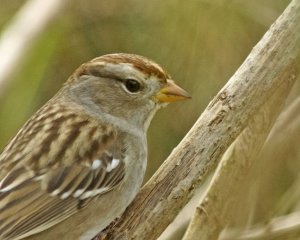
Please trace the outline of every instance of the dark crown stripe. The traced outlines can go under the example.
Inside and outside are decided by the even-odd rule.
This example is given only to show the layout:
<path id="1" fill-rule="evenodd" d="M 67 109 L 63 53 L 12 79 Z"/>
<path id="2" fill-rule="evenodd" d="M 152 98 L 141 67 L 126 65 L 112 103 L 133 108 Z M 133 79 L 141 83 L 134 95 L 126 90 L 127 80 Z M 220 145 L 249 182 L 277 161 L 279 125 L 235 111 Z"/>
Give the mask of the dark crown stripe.
<path id="1" fill-rule="evenodd" d="M 143 73 L 147 76 L 156 76 L 160 82 L 165 83 L 170 77 L 167 72 L 158 65 L 152 61 L 144 57 L 132 54 L 109 54 L 96 58 L 89 62 L 81 65 L 69 79 L 67 83 L 72 82 L 80 76 L 85 75 L 91 75 L 101 77 L 115 79 L 119 77 L 114 73 L 105 70 L 105 64 L 130 64 L 137 70 Z M 99 65 L 95 65 L 98 61 Z"/>
<path id="2" fill-rule="evenodd" d="M 167 80 L 168 75 L 165 71 L 163 71 L 158 67 L 150 60 L 144 57 L 136 55 L 130 54 L 111 54 L 109 55 L 105 55 L 95 59 L 91 61 L 96 61 L 109 63 L 114 64 L 127 63 L 131 64 L 137 69 L 147 75 L 154 75 L 161 79 Z"/>

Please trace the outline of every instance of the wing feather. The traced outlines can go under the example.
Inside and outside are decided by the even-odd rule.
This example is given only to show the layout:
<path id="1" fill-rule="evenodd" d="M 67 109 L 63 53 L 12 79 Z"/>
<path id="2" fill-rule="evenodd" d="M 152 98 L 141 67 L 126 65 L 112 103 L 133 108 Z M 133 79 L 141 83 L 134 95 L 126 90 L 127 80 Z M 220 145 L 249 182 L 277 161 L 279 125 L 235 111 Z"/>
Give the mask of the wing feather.
<path id="1" fill-rule="evenodd" d="M 35 168 L 31 169 L 22 164 L 22 160 L 15 162 L 15 166 L 9 165 L 9 170 L 0 183 L 0 238 L 4 240 L 9 239 L 19 239 L 42 231 L 64 220 L 79 211 L 88 204 L 94 197 L 98 197 L 118 186 L 122 181 L 124 177 L 124 172 L 123 151 L 118 145 L 120 142 L 115 133 L 108 132 L 102 132 L 102 135 L 97 135 L 94 127 L 90 127 L 94 137 L 92 146 L 86 148 L 78 148 L 80 142 L 78 139 L 73 141 L 74 147 L 73 152 L 74 160 L 67 164 L 65 158 L 67 153 L 70 160 L 70 151 L 58 155 L 63 158 L 54 165 L 50 158 L 47 162 L 51 163 L 46 171 L 44 166 L 37 167 L 38 165 L 34 163 L 30 164 Z M 7 166 L 8 160 L 0 156 L 0 168 Z M 13 156 L 6 152 L 4 156 Z M 7 148 L 14 152 L 14 147 Z M 32 156 L 36 161 L 37 155 Z M 26 161 L 30 161 L 27 156 Z M 80 133 L 77 137 L 80 139 Z M 94 144 L 97 139 L 98 143 Z M 81 160 L 78 156 L 82 156 Z"/>

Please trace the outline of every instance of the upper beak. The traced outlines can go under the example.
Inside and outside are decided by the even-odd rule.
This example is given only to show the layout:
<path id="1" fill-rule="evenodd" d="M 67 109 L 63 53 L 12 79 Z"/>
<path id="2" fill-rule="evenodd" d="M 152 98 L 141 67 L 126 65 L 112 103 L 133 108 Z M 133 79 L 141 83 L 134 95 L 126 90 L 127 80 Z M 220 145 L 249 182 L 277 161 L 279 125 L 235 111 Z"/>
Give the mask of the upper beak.
<path id="1" fill-rule="evenodd" d="M 191 98 L 190 94 L 188 93 L 183 89 L 177 85 L 176 85 L 174 81 L 168 79 L 167 81 L 167 85 L 160 90 L 155 96 L 156 99 L 160 102 L 173 102 L 186 99 Z"/>

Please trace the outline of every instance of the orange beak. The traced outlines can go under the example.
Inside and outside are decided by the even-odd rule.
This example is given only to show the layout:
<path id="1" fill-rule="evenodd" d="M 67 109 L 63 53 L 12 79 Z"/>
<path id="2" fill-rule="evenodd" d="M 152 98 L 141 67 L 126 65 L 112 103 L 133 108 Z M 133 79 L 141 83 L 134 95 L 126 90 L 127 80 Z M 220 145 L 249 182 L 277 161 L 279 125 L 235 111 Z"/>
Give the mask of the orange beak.
<path id="1" fill-rule="evenodd" d="M 160 90 L 156 95 L 155 98 L 160 102 L 164 102 L 168 103 L 169 102 L 173 102 L 181 100 L 183 100 L 191 98 L 190 94 L 188 93 L 183 89 L 174 83 L 174 81 L 168 79 L 167 81 L 167 85 Z"/>

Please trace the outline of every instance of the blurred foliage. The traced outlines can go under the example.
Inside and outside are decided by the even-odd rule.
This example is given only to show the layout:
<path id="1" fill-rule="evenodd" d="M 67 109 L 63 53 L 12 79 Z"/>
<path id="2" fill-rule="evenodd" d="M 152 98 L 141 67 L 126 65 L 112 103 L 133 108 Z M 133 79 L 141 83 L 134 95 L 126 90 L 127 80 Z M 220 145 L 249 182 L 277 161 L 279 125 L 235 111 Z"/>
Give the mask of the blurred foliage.
<path id="1" fill-rule="evenodd" d="M 172 0 L 159 1 L 133 0 L 121 1 L 113 0 L 107 1 L 91 0 L 87 1 L 79 0 L 73 0 L 58 18 L 54 20 L 41 36 L 35 40 L 34 47 L 27 52 L 26 61 L 16 69 L 10 83 L 5 92 L 0 98 L 0 145 L 1 149 L 31 115 L 56 92 L 68 77 L 81 63 L 103 54 L 115 52 L 126 52 L 139 54 L 149 57 L 164 66 L 178 83 L 192 94 L 193 100 L 173 104 L 159 113 L 154 119 L 149 131 L 149 164 L 147 178 L 154 172 L 191 127 L 208 103 L 241 64 L 252 48 L 287 5 L 289 0 L 254 0 L 250 1 L 240 0 L 192 0 L 188 1 Z M 25 1 L 1 0 L 0 17 L 0 31 L 4 28 Z M 288 166 L 283 177 L 277 168 L 276 173 L 281 180 L 277 187 L 282 189 L 287 187 L 293 177 L 287 175 L 292 168 Z M 259 207 L 262 212 L 272 211 L 268 208 Z M 269 195 L 278 196 L 281 191 Z M 270 204 L 270 200 L 261 205 Z"/>
<path id="2" fill-rule="evenodd" d="M 170 72 L 174 79 L 191 92 L 193 99 L 187 102 L 178 103 L 161 112 L 155 120 L 150 129 L 149 137 L 150 153 L 150 172 L 154 170 L 168 154 L 194 122 L 209 101 L 234 72 L 264 32 L 286 5 L 288 1 L 207 1 L 193 0 L 182 4 L 179 0 L 155 1 L 130 0 L 125 2 L 113 0 L 109 2 L 94 0 L 88 1 L 77 0 L 72 2 L 59 18 L 55 20 L 52 24 L 36 42 L 35 46 L 27 53 L 26 62 L 15 71 L 13 82 L 7 90 L 5 95 L 0 97 L 0 146 L 3 146 L 29 116 L 48 99 L 53 95 L 74 69 L 82 63 L 92 58 L 106 53 L 117 52 L 128 52 L 144 55 L 155 60 L 164 66 Z M 21 1 L 5 1 L 1 14 L 6 8 L 12 17 Z M 1 19 L 0 23 L 7 23 L 7 19 Z M 172 117 L 176 114 L 176 122 Z"/>
<path id="3" fill-rule="evenodd" d="M 240 65 L 251 49 L 288 3 L 288 0 L 275 0 L 235 1 L 217 0 L 213 1 L 201 0 L 182 1 L 176 0 L 155 1 L 135 0 L 119 1 L 115 0 L 107 1 L 92 0 L 88 1 L 76 0 L 70 3 L 60 16 L 47 28 L 42 36 L 37 39 L 34 47 L 27 52 L 25 63 L 16 69 L 10 85 L 4 95 L 0 97 L 0 147 L 2 148 L 9 139 L 32 113 L 51 97 L 74 70 L 82 63 L 92 58 L 106 53 L 119 52 L 137 53 L 153 59 L 164 66 L 178 83 L 191 92 L 193 99 L 189 101 L 177 103 L 160 112 L 154 120 L 149 132 L 150 161 L 149 168 L 149 175 L 155 170 L 180 140 L 192 125 L 210 100 Z M 1 0 L 0 21 L 0 30 L 4 27 L 24 1 Z"/>

